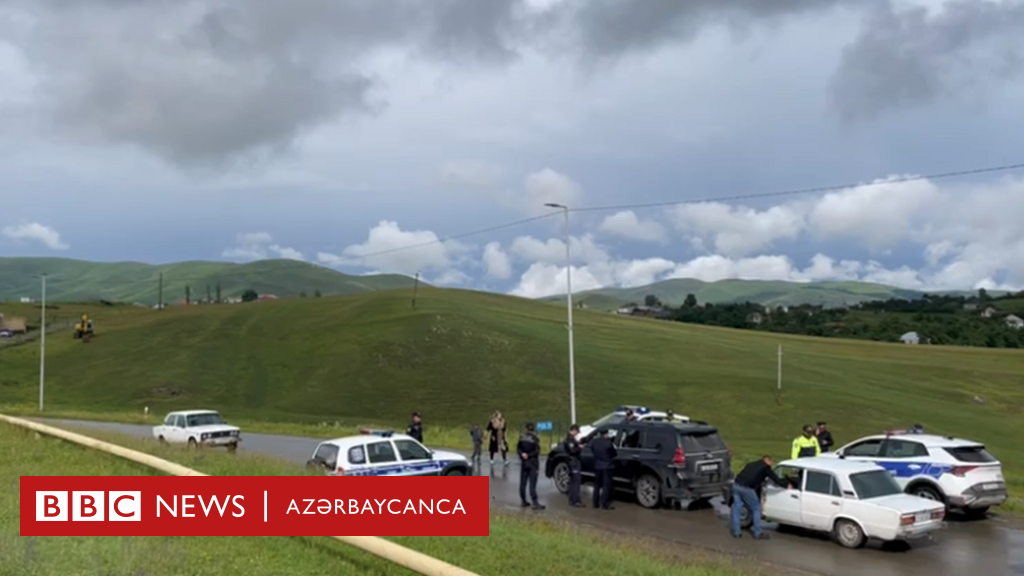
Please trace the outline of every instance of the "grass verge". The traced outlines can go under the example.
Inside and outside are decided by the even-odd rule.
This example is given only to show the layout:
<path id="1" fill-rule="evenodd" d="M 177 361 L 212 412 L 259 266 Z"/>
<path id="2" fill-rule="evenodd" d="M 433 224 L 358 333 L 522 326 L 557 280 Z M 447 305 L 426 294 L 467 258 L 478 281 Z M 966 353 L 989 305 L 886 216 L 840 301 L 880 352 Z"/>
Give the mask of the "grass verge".
<path id="1" fill-rule="evenodd" d="M 245 574 L 251 576 L 290 574 L 317 575 L 406 575 L 412 573 L 328 538 L 284 537 L 151 537 L 19 537 L 18 476 L 23 475 L 155 475 L 159 474 L 135 463 L 0 423 L 0 460 L 6 464 L 0 471 L 0 573 L 30 576 L 67 576 L 102 574 L 123 574 L 136 576 Z M 731 576 L 743 574 L 769 574 L 766 568 L 696 551 L 681 561 L 676 553 L 668 557 L 650 542 L 623 540 L 556 522 L 524 520 L 513 514 L 492 512 L 489 537 L 408 537 L 391 539 L 404 545 L 484 575 L 534 576 L 539 573 L 704 576 Z M 295 466 L 264 457 L 210 453 L 196 454 L 117 434 L 89 432 L 91 436 L 168 459 L 213 475 L 292 475 Z"/>

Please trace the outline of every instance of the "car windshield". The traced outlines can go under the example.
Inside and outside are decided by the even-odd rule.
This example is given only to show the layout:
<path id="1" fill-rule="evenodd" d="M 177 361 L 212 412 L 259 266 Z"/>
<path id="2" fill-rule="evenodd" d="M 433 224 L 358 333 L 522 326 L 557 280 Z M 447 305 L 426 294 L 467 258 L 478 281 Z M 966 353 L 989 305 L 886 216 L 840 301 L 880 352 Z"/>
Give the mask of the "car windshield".
<path id="1" fill-rule="evenodd" d="M 218 413 L 204 413 L 200 414 L 188 415 L 187 422 L 188 427 L 192 427 L 224 424 L 225 422 Z"/>
<path id="2" fill-rule="evenodd" d="M 865 500 L 899 494 L 903 492 L 895 480 L 887 470 L 874 470 L 865 472 L 857 473 L 851 475 L 850 480 L 860 500 Z"/>
<path id="3" fill-rule="evenodd" d="M 625 420 L 625 413 L 615 412 L 604 417 L 593 423 L 593 428 L 599 428 L 605 426 L 621 423 Z"/>
<path id="4" fill-rule="evenodd" d="M 988 463 L 997 462 L 996 458 L 987 451 L 984 446 L 978 445 L 972 446 L 946 447 L 943 449 L 960 462 L 983 463 Z"/>

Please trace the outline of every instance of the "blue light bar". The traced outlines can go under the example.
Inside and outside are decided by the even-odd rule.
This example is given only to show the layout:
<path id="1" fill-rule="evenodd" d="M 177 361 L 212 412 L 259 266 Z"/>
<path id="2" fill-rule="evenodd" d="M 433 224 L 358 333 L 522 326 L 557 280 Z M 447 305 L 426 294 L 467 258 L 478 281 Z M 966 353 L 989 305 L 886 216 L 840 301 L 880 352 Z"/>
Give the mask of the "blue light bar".
<path id="1" fill-rule="evenodd" d="M 385 438 L 391 437 L 395 432 L 391 430 L 383 430 L 365 429 L 365 428 L 360 430 L 360 433 L 366 435 L 374 435 L 379 436 Z"/>
<path id="2" fill-rule="evenodd" d="M 649 408 L 642 406 L 638 406 L 622 405 L 617 408 L 616 412 L 620 412 L 624 413 L 628 410 L 633 410 L 634 413 L 638 415 L 642 414 L 646 414 L 650 412 Z"/>

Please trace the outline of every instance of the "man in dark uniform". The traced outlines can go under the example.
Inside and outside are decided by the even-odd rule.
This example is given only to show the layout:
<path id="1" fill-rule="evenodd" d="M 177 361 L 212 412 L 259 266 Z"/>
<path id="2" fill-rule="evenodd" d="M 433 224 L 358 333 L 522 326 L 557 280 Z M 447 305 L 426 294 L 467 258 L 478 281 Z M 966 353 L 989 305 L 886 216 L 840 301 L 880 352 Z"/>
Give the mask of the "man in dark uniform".
<path id="1" fill-rule="evenodd" d="M 600 430 L 598 437 L 590 445 L 594 455 L 595 465 L 595 483 L 593 493 L 593 504 L 595 508 L 610 510 L 614 508 L 611 504 L 612 490 L 612 476 L 614 460 L 617 455 L 617 450 L 608 436 L 608 429 Z"/>
<path id="2" fill-rule="evenodd" d="M 822 454 L 823 453 L 829 452 L 834 443 L 834 441 L 830 431 L 826 427 L 826 422 L 822 421 L 817 423 L 817 437 Z"/>
<path id="3" fill-rule="evenodd" d="M 423 435 L 421 418 L 419 412 L 414 412 L 412 415 L 412 421 L 410 425 L 407 429 L 406 434 L 417 440 L 418 442 L 423 443 Z"/>
<path id="4" fill-rule="evenodd" d="M 569 478 L 568 497 L 570 505 L 576 507 L 584 507 L 581 501 L 580 493 L 581 481 L 581 460 L 580 458 L 582 449 L 578 439 L 579 429 L 578 425 L 573 424 L 570 428 L 567 436 L 563 444 L 565 450 L 569 457 Z"/>
<path id="5" fill-rule="evenodd" d="M 731 531 L 734 538 L 741 538 L 741 515 L 743 507 L 749 508 L 753 520 L 752 530 L 755 539 L 768 539 L 768 535 L 763 533 L 761 527 L 761 506 L 758 490 L 767 479 L 784 488 L 792 488 L 791 484 L 787 481 L 778 477 L 772 469 L 773 462 L 769 456 L 765 455 L 761 459 L 748 463 L 735 478 L 732 490 Z"/>
<path id="6" fill-rule="evenodd" d="M 520 456 L 521 462 L 521 467 L 519 493 L 521 498 L 521 506 L 526 507 L 531 506 L 526 497 L 527 493 L 527 483 L 529 487 L 529 494 L 532 501 L 532 508 L 537 511 L 546 508 L 539 503 L 536 488 L 539 470 L 540 442 L 535 433 L 535 425 L 529 422 L 526 426 L 526 434 L 520 437 L 517 446 L 517 452 Z"/>

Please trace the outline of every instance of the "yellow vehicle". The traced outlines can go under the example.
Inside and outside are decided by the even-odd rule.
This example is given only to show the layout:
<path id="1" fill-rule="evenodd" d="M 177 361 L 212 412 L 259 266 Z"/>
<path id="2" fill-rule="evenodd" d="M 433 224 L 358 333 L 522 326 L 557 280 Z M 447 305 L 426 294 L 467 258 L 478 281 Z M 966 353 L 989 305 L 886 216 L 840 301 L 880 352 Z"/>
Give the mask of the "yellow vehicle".
<path id="1" fill-rule="evenodd" d="M 90 340 L 94 333 L 93 321 L 89 318 L 87 314 L 83 314 L 80 322 L 76 323 L 73 337 L 76 339 L 82 339 L 86 341 Z"/>

